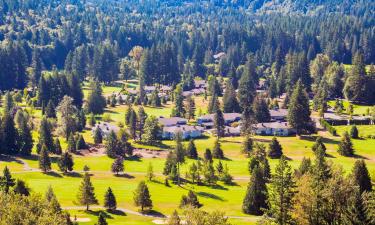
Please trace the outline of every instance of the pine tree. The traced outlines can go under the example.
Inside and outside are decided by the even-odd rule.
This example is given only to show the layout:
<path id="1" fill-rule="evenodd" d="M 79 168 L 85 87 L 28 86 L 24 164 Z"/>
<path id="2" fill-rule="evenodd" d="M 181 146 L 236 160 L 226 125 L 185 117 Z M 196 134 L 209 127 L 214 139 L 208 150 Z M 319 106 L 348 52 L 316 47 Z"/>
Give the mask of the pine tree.
<path id="1" fill-rule="evenodd" d="M 204 161 L 204 163 L 202 171 L 203 176 L 204 180 L 204 182 L 208 185 L 216 185 L 216 184 L 218 177 L 216 176 L 214 167 L 212 162 L 208 161 Z"/>
<path id="2" fill-rule="evenodd" d="M 251 180 L 248 186 L 245 198 L 244 197 L 242 208 L 243 212 L 247 214 L 258 215 L 262 215 L 264 209 L 267 209 L 267 189 L 265 180 L 263 176 L 262 170 L 258 167 L 254 167 L 251 177 Z"/>
<path id="3" fill-rule="evenodd" d="M 5 166 L 3 170 L 3 176 L 0 176 L 0 190 L 5 191 L 3 192 L 8 193 L 11 187 L 13 187 L 15 184 L 15 179 L 13 178 L 12 177 L 10 172 L 7 166 Z"/>
<path id="4" fill-rule="evenodd" d="M 25 196 L 29 196 L 30 194 L 30 189 L 27 185 L 23 180 L 17 179 L 16 183 L 13 189 L 14 193 Z"/>
<path id="5" fill-rule="evenodd" d="M 303 87 L 301 80 L 299 80 L 294 90 L 290 100 L 288 112 L 288 121 L 291 127 L 295 128 L 296 130 L 298 135 L 299 135 L 304 131 L 311 131 L 311 122 L 309 104 L 309 99 Z"/>
<path id="6" fill-rule="evenodd" d="M 145 120 L 144 132 L 142 135 L 142 140 L 145 144 L 154 145 L 159 144 L 160 142 L 159 136 L 161 127 L 160 129 L 160 127 L 157 118 L 154 116 L 150 116 Z"/>
<path id="7" fill-rule="evenodd" d="M 9 114 L 11 114 L 11 112 L 14 106 L 14 102 L 11 94 L 9 91 L 5 93 L 4 97 L 4 101 L 2 105 L 3 105 L 3 113 L 4 115 Z"/>
<path id="8" fill-rule="evenodd" d="M 226 88 L 223 97 L 223 112 L 226 113 L 237 113 L 241 112 L 239 104 L 237 98 L 235 90 L 232 84 L 231 80 L 227 80 L 226 83 Z"/>
<path id="9" fill-rule="evenodd" d="M 77 140 L 76 143 L 76 148 L 77 150 L 86 149 L 87 147 L 87 145 L 82 135 L 79 135 Z"/>
<path id="10" fill-rule="evenodd" d="M 111 131 L 108 136 L 106 141 L 105 146 L 107 156 L 111 158 L 115 158 L 122 155 L 120 151 L 122 151 L 122 149 L 120 149 L 120 144 L 118 139 L 114 131 Z"/>
<path id="11" fill-rule="evenodd" d="M 143 181 L 141 181 L 138 185 L 138 186 L 134 193 L 134 202 L 136 206 L 140 206 L 141 208 L 141 212 L 144 212 L 144 208 L 148 208 L 151 209 L 152 207 L 152 202 L 150 194 L 147 186 L 145 182 Z"/>
<path id="12" fill-rule="evenodd" d="M 365 162 L 364 160 L 357 160 L 354 165 L 352 172 L 352 177 L 354 181 L 354 184 L 358 186 L 361 194 L 362 193 L 366 191 L 369 192 L 373 191 L 372 190 L 372 187 L 371 178 Z"/>
<path id="13" fill-rule="evenodd" d="M 196 149 L 196 147 L 193 139 L 190 139 L 187 149 L 187 157 L 191 158 L 192 159 L 198 159 L 197 147 Z"/>
<path id="14" fill-rule="evenodd" d="M 145 109 L 141 106 L 139 107 L 138 108 L 138 122 L 137 127 L 140 140 L 142 141 L 142 137 L 145 124 L 146 120 L 148 116 L 144 110 Z"/>
<path id="15" fill-rule="evenodd" d="M 44 145 L 41 150 L 39 154 L 39 168 L 45 173 L 51 170 L 51 162 L 48 151 L 46 146 Z"/>
<path id="16" fill-rule="evenodd" d="M 112 211 L 116 210 L 117 206 L 117 204 L 115 196 L 113 193 L 111 188 L 109 187 L 106 192 L 104 198 L 104 206 L 108 211 Z"/>
<path id="17" fill-rule="evenodd" d="M 48 118 L 56 118 L 56 114 L 55 107 L 52 100 L 51 99 L 48 103 L 46 109 L 45 107 L 44 115 Z"/>
<path id="18" fill-rule="evenodd" d="M 242 152 L 248 155 L 249 156 L 250 156 L 252 151 L 253 151 L 254 142 L 250 135 L 246 136 L 244 142 L 243 140 Z"/>
<path id="19" fill-rule="evenodd" d="M 220 108 L 220 104 L 218 98 L 216 94 L 214 94 L 210 97 L 208 106 L 207 111 L 210 114 L 216 113 L 216 111 Z"/>
<path id="20" fill-rule="evenodd" d="M 273 138 L 270 144 L 269 143 L 269 148 L 268 155 L 269 157 L 275 159 L 275 158 L 279 158 L 283 155 L 282 148 L 282 147 L 278 141 L 276 137 L 273 137 Z"/>
<path id="21" fill-rule="evenodd" d="M 94 142 L 97 146 L 97 144 L 101 144 L 103 142 L 103 138 L 101 129 L 98 127 L 97 127 L 94 132 Z"/>
<path id="22" fill-rule="evenodd" d="M 239 103 L 243 111 L 247 108 L 251 107 L 256 92 L 257 76 L 255 69 L 255 65 L 253 57 L 249 57 L 247 61 L 245 66 L 244 71 L 239 81 L 238 94 Z"/>
<path id="23" fill-rule="evenodd" d="M 225 123 L 224 116 L 220 108 L 218 106 L 217 108 L 214 117 L 214 126 L 216 130 L 217 139 L 225 136 Z"/>
<path id="24" fill-rule="evenodd" d="M 189 120 L 194 119 L 195 115 L 195 103 L 194 98 L 193 98 L 190 96 L 188 96 L 186 100 L 186 118 Z"/>
<path id="25" fill-rule="evenodd" d="M 366 101 L 366 94 L 364 91 L 367 84 L 366 79 L 366 71 L 365 64 L 363 58 L 363 54 L 362 54 L 358 52 L 354 55 L 353 60 L 353 66 L 345 82 L 345 86 L 344 87 L 343 92 L 346 98 L 351 101 Z"/>
<path id="26" fill-rule="evenodd" d="M 90 92 L 88 96 L 87 101 L 86 108 L 88 113 L 98 114 L 102 114 L 106 105 L 106 103 L 105 99 L 102 94 L 102 88 L 99 82 L 95 81 L 91 81 L 90 86 Z"/>
<path id="27" fill-rule="evenodd" d="M 301 177 L 302 176 L 311 170 L 312 167 L 310 158 L 306 158 L 304 156 L 298 168 L 295 172 L 295 174 L 297 177 Z"/>
<path id="28" fill-rule="evenodd" d="M 108 225 L 108 224 L 105 218 L 104 213 L 100 212 L 99 214 L 98 221 L 97 225 Z"/>
<path id="29" fill-rule="evenodd" d="M 72 132 L 69 136 L 68 141 L 68 146 L 67 148 L 68 152 L 73 153 L 75 153 L 77 149 L 76 148 L 77 146 L 75 138 L 73 133 Z"/>
<path id="30" fill-rule="evenodd" d="M 131 137 L 135 140 L 137 137 L 137 116 L 135 111 L 133 109 L 130 114 L 128 128 L 129 126 L 129 132 Z"/>
<path id="31" fill-rule="evenodd" d="M 148 180 L 148 181 L 152 181 L 154 177 L 153 168 L 151 161 L 148 166 L 146 176 Z"/>
<path id="32" fill-rule="evenodd" d="M 47 150 L 52 153 L 56 152 L 55 151 L 54 146 L 53 137 L 51 129 L 51 124 L 48 122 L 47 118 L 43 117 L 40 124 L 39 133 L 39 139 L 37 148 L 38 154 L 42 147 L 42 146 L 46 146 Z"/>
<path id="33" fill-rule="evenodd" d="M 33 147 L 33 140 L 31 130 L 26 121 L 22 123 L 21 123 L 19 128 L 18 135 L 18 142 L 19 150 L 20 154 L 26 156 L 30 155 Z"/>
<path id="34" fill-rule="evenodd" d="M 50 204 L 50 205 L 52 208 L 54 212 L 59 213 L 62 211 L 60 204 L 57 199 L 55 195 L 51 186 L 49 186 L 45 194 L 45 198 Z"/>
<path id="35" fill-rule="evenodd" d="M 194 208 L 198 208 L 202 207 L 202 205 L 199 201 L 197 196 L 196 195 L 193 191 L 189 190 L 188 194 L 187 196 L 183 195 L 182 198 L 180 202 L 180 208 L 188 206 L 190 206 Z"/>
<path id="36" fill-rule="evenodd" d="M 169 217 L 168 221 L 168 225 L 181 225 L 181 220 L 176 210 L 174 210 L 174 211 L 170 217 Z"/>
<path id="37" fill-rule="evenodd" d="M 358 139 L 359 137 L 359 133 L 357 128 L 355 125 L 351 127 L 350 133 L 350 137 L 354 139 Z"/>
<path id="38" fill-rule="evenodd" d="M 117 175 L 121 172 L 125 171 L 124 170 L 124 163 L 123 163 L 124 161 L 122 157 L 117 157 L 119 158 L 116 158 L 112 165 L 111 169 L 112 173 L 115 173 Z"/>
<path id="39" fill-rule="evenodd" d="M 352 143 L 349 135 L 348 132 L 345 132 L 342 138 L 342 139 L 339 144 L 338 151 L 339 154 L 345 156 L 353 156 L 354 154 L 353 144 Z"/>
<path id="40" fill-rule="evenodd" d="M 61 172 L 66 173 L 72 171 L 73 169 L 74 164 L 72 155 L 67 152 L 66 152 L 62 154 L 58 161 L 58 165 Z"/>
<path id="41" fill-rule="evenodd" d="M 85 173 L 82 181 L 79 187 L 79 190 L 77 196 L 77 202 L 82 205 L 86 205 L 86 211 L 90 210 L 89 209 L 89 206 L 93 204 L 98 204 L 98 202 L 95 196 L 94 188 L 92 184 L 90 179 L 90 175 L 87 173 Z"/>
<path id="42" fill-rule="evenodd" d="M 275 173 L 272 177 L 270 185 L 269 196 L 269 213 L 275 220 L 276 224 L 291 224 L 293 221 L 291 213 L 293 208 L 293 199 L 295 192 L 294 187 L 295 189 L 295 182 L 293 179 L 291 168 L 286 159 L 285 156 L 282 156 L 279 161 L 275 169 Z"/>
<path id="43" fill-rule="evenodd" d="M 324 151 L 324 155 L 326 151 L 326 147 L 323 142 L 322 137 L 318 136 L 316 139 L 316 140 L 313 146 L 312 145 L 312 149 L 315 153 L 317 149 L 320 148 Z"/>
<path id="44" fill-rule="evenodd" d="M 185 161 L 185 152 L 184 148 L 182 144 L 182 136 L 181 134 L 177 134 L 176 137 L 176 146 L 174 150 L 174 153 L 176 157 L 177 174 L 178 181 L 177 182 L 179 186 L 180 184 L 180 171 L 181 163 L 182 165 Z"/>
<path id="45" fill-rule="evenodd" d="M 270 114 L 267 103 L 266 103 L 265 99 L 258 96 L 254 99 L 253 105 L 253 109 L 255 120 L 259 123 L 269 122 L 271 119 Z"/>
<path id="46" fill-rule="evenodd" d="M 182 94 L 183 92 L 183 88 L 182 90 L 181 84 L 178 84 L 174 92 L 174 100 L 175 104 L 176 114 L 175 116 L 180 117 L 184 117 L 185 113 L 184 103 L 183 102 L 184 98 Z"/>
<path id="47" fill-rule="evenodd" d="M 204 155 L 204 159 L 207 161 L 212 162 L 213 160 L 212 154 L 210 149 L 206 149 Z"/>
<path id="48" fill-rule="evenodd" d="M 56 138 L 54 142 L 55 154 L 60 155 L 62 154 L 62 148 L 60 143 L 59 138 Z"/>
<path id="49" fill-rule="evenodd" d="M 0 132 L 1 136 L 1 147 L 0 147 L 5 154 L 13 155 L 17 154 L 18 150 L 17 141 L 18 137 L 18 133 L 14 123 L 14 121 L 12 117 L 9 113 L 6 113 L 3 118 L 2 120 Z"/>
<path id="50" fill-rule="evenodd" d="M 223 151 L 220 145 L 219 139 L 217 138 L 215 142 L 215 143 L 212 154 L 213 156 L 213 158 L 219 159 L 223 159 L 225 158 L 224 155 Z"/>

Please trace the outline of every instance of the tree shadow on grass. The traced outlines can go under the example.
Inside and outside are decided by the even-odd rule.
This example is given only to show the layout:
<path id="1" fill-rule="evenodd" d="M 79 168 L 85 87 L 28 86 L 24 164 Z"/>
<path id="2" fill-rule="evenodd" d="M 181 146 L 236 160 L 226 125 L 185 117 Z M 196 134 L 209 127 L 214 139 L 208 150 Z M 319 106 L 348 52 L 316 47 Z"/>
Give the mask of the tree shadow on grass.
<path id="1" fill-rule="evenodd" d="M 81 178 L 82 176 L 83 175 L 77 172 L 70 172 L 63 174 L 68 177 L 70 177 Z"/>
<path id="2" fill-rule="evenodd" d="M 15 162 L 19 164 L 23 164 L 23 162 L 22 161 L 18 159 L 13 156 L 5 155 L 0 155 L 0 161 L 5 162 L 9 162 L 7 163 L 11 162 Z"/>
<path id="3" fill-rule="evenodd" d="M 107 219 L 113 219 L 113 215 L 112 217 L 107 211 L 103 210 L 93 211 L 94 210 L 92 210 L 85 211 L 86 213 L 91 215 L 98 216 L 101 214 Z"/>
<path id="4" fill-rule="evenodd" d="M 128 157 L 124 160 L 130 161 L 134 161 L 141 162 L 142 161 L 140 157 L 136 155 L 134 155 L 129 157 Z"/>
<path id="5" fill-rule="evenodd" d="M 142 212 L 140 213 L 147 216 L 152 216 L 162 218 L 166 218 L 166 216 L 162 213 L 155 210 L 149 209 L 151 210 L 145 210 Z"/>
<path id="6" fill-rule="evenodd" d="M 214 194 L 200 191 L 201 192 L 196 192 L 196 194 L 202 197 L 207 198 L 213 199 L 215 200 L 224 201 L 224 199 L 219 196 L 218 196 Z"/>
<path id="7" fill-rule="evenodd" d="M 125 216 L 128 215 L 124 212 L 120 210 L 115 209 L 117 210 L 109 210 L 106 212 L 116 215 L 121 216 Z"/>
<path id="8" fill-rule="evenodd" d="M 356 154 L 355 153 L 352 157 L 357 159 L 361 159 L 368 160 L 368 158 L 367 157 Z"/>
<path id="9" fill-rule="evenodd" d="M 113 176 L 121 178 L 134 179 L 135 177 L 129 174 L 125 173 L 121 174 L 116 174 Z"/>
<path id="10" fill-rule="evenodd" d="M 23 159 L 35 161 L 37 161 L 39 157 L 37 156 L 39 155 L 31 154 L 33 155 L 25 156 L 19 156 Z"/>
<path id="11" fill-rule="evenodd" d="M 58 178 L 63 178 L 63 176 L 61 174 L 54 171 L 51 171 L 43 173 L 46 174 L 46 175 Z"/>

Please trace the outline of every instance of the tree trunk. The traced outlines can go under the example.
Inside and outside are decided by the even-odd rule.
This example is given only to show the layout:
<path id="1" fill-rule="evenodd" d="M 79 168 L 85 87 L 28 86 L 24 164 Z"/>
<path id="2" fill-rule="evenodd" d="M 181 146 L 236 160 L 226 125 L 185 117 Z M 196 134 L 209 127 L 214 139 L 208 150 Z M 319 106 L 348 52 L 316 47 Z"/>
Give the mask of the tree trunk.
<path id="1" fill-rule="evenodd" d="M 86 204 L 86 211 L 89 211 L 89 204 Z"/>

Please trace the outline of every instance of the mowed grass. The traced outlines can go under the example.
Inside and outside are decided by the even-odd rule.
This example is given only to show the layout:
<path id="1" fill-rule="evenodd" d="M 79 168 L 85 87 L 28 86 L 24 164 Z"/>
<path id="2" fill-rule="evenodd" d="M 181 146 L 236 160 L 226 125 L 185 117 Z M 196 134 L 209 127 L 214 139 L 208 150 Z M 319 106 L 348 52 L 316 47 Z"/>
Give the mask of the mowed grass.
<path id="1" fill-rule="evenodd" d="M 360 105 L 352 103 L 353 107 L 353 114 L 356 115 L 365 115 L 367 114 L 367 110 L 371 108 L 373 106 Z M 344 112 L 345 113 L 350 103 L 349 101 L 345 100 L 343 100 Z M 330 107 L 334 107 L 335 103 L 335 101 L 329 101 L 328 104 Z"/>

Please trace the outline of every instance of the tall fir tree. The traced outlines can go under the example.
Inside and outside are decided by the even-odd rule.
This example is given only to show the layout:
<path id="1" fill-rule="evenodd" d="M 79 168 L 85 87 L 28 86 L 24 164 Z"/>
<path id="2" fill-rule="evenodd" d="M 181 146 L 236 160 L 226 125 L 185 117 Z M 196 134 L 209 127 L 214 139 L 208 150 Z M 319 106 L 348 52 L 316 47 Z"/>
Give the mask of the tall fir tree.
<path id="1" fill-rule="evenodd" d="M 134 193 L 134 202 L 136 206 L 140 206 L 141 207 L 141 211 L 143 212 L 145 208 L 151 209 L 153 205 L 152 202 L 148 187 L 144 181 L 141 181 L 138 185 L 138 186 Z"/>
<path id="2" fill-rule="evenodd" d="M 7 166 L 5 166 L 3 170 L 3 176 L 0 176 L 0 190 L 5 191 L 3 192 L 8 193 L 11 187 L 13 187 L 15 184 L 15 180 L 12 176 Z"/>
<path id="3" fill-rule="evenodd" d="M 243 212 L 247 214 L 258 215 L 262 215 L 264 209 L 267 209 L 267 188 L 265 179 L 264 179 L 262 170 L 258 167 L 256 166 L 253 170 L 250 182 L 247 188 L 247 191 L 243 201 L 242 208 Z"/>
<path id="4" fill-rule="evenodd" d="M 276 137 L 272 137 L 274 138 L 272 139 L 270 145 L 269 143 L 269 148 L 268 155 L 269 157 L 274 159 L 275 158 L 280 158 L 283 154 L 282 147 Z"/>
<path id="5" fill-rule="evenodd" d="M 85 205 L 86 207 L 86 211 L 90 210 L 89 209 L 89 206 L 93 204 L 98 204 L 98 201 L 95 196 L 95 193 L 93 184 L 91 183 L 90 176 L 88 173 L 85 173 L 82 181 L 79 187 L 78 193 L 77 196 L 77 202 L 82 205 Z"/>
<path id="6" fill-rule="evenodd" d="M 117 206 L 117 203 L 116 198 L 111 188 L 109 187 L 106 192 L 104 198 L 104 206 L 108 211 L 112 211 L 116 210 Z"/>
<path id="7" fill-rule="evenodd" d="M 339 144 L 338 148 L 338 152 L 340 155 L 347 156 L 353 156 L 354 154 L 354 150 L 352 142 L 348 133 L 349 132 L 345 132 Z"/>
<path id="8" fill-rule="evenodd" d="M 39 154 L 39 168 L 45 173 L 51 170 L 51 160 L 49 156 L 49 151 L 48 151 L 46 146 L 44 145 L 43 145 Z"/>
<path id="9" fill-rule="evenodd" d="M 354 165 L 353 169 L 352 170 L 352 177 L 354 181 L 354 184 L 358 186 L 359 188 L 360 193 L 366 192 L 364 191 L 370 192 L 372 191 L 372 187 L 371 178 L 365 162 L 364 160 L 357 160 Z"/>

